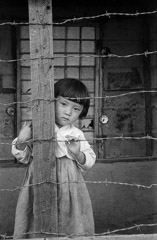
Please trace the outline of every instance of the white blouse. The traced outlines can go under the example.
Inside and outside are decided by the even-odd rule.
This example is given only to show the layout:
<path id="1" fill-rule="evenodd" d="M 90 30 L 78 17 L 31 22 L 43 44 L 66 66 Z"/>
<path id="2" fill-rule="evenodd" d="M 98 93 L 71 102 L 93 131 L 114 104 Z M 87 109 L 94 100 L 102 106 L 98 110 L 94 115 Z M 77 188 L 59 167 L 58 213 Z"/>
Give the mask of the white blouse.
<path id="1" fill-rule="evenodd" d="M 96 158 L 96 156 L 94 152 L 90 146 L 88 142 L 85 138 L 84 134 L 81 130 L 76 127 L 72 125 L 67 125 L 60 128 L 59 129 L 57 125 L 55 125 L 55 133 L 57 141 L 57 143 L 55 149 L 55 154 L 57 158 L 60 158 L 65 156 L 72 160 L 75 160 L 81 169 L 86 170 L 90 168 L 94 165 Z M 75 159 L 71 156 L 67 149 L 65 142 L 67 139 L 66 137 L 67 135 L 72 136 L 80 140 L 80 151 L 84 153 L 86 158 L 86 160 L 85 164 L 81 164 Z M 16 148 L 16 146 L 17 138 L 13 140 L 12 147 L 12 153 L 16 159 L 20 162 L 24 164 L 26 164 L 29 162 L 28 153 L 30 151 L 29 147 L 26 147 L 24 150 L 20 150 Z"/>

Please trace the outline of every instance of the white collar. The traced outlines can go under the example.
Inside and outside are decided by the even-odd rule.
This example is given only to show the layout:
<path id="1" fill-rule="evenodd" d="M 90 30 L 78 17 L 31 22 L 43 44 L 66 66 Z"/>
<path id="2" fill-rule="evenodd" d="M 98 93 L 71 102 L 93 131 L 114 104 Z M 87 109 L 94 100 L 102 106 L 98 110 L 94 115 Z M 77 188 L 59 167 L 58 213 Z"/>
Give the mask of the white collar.
<path id="1" fill-rule="evenodd" d="M 61 127 L 60 129 L 57 125 L 56 123 L 55 125 L 55 132 L 68 130 L 71 129 L 73 125 L 69 124 L 71 125 L 66 125 Z"/>

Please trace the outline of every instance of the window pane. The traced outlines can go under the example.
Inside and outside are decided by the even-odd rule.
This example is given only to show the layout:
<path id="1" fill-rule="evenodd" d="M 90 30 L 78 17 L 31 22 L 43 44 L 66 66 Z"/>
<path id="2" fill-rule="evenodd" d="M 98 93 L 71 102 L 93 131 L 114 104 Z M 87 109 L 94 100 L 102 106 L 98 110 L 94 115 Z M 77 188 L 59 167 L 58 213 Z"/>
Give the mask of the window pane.
<path id="1" fill-rule="evenodd" d="M 71 57 L 69 56 L 67 57 L 67 64 L 68 66 L 79 66 L 80 58 L 79 58 L 79 55 L 77 55 L 75 53 L 76 57 Z M 78 56 L 78 57 L 77 57 Z"/>
<path id="2" fill-rule="evenodd" d="M 63 54 L 55 54 L 54 57 L 54 66 L 64 66 L 65 58 L 61 56 L 63 56 Z"/>
<path id="3" fill-rule="evenodd" d="M 81 65 L 84 66 L 94 66 L 95 65 L 95 61 L 94 57 L 90 56 L 92 57 L 88 56 L 90 57 L 82 57 L 81 60 Z"/>
<path id="4" fill-rule="evenodd" d="M 83 27 L 82 30 L 82 39 L 95 39 L 95 28 L 93 27 Z"/>
<path id="5" fill-rule="evenodd" d="M 54 39 L 56 38 L 57 39 L 64 39 L 65 37 L 65 27 L 53 27 L 53 33 L 54 37 L 53 35 Z"/>
<path id="6" fill-rule="evenodd" d="M 93 68 L 89 67 L 84 67 L 80 69 L 80 78 L 82 79 L 86 78 L 84 79 L 94 79 L 94 68 L 92 67 Z"/>
<path id="7" fill-rule="evenodd" d="M 92 53 L 90 52 L 94 53 L 95 51 L 95 42 L 93 41 L 82 41 L 81 46 L 81 51 L 84 52 L 89 52 Z"/>
<path id="8" fill-rule="evenodd" d="M 79 41 L 67 41 L 67 52 L 79 52 L 80 50 L 80 45 Z"/>
<path id="9" fill-rule="evenodd" d="M 74 78 L 79 78 L 79 68 L 67 68 L 67 77 Z"/>
<path id="10" fill-rule="evenodd" d="M 79 39 L 79 27 L 68 27 L 67 36 L 68 39 Z"/>
<path id="11" fill-rule="evenodd" d="M 54 70 L 54 78 L 57 79 L 64 78 L 64 67 L 55 67 Z"/>
<path id="12" fill-rule="evenodd" d="M 60 42 L 60 40 L 56 41 L 54 39 L 53 43 L 54 49 L 54 53 L 57 52 L 64 52 L 65 50 L 65 41 L 61 40 Z"/>

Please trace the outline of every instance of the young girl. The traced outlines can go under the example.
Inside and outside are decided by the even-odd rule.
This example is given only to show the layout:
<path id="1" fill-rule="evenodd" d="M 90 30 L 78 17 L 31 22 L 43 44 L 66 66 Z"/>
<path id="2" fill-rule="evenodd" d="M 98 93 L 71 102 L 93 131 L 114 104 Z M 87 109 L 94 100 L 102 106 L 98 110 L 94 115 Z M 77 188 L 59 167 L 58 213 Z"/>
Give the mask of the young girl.
<path id="1" fill-rule="evenodd" d="M 81 172 L 90 168 L 94 165 L 96 157 L 87 140 L 86 140 L 82 131 L 73 125 L 75 121 L 86 116 L 90 105 L 89 96 L 87 89 L 81 81 L 74 79 L 60 79 L 55 85 L 55 99 L 56 97 L 55 106 L 55 131 L 57 144 L 55 150 L 57 179 L 58 183 L 67 182 L 69 183 L 58 184 L 58 192 L 57 190 L 58 198 L 58 230 L 59 234 L 74 235 L 94 235 L 94 222 L 91 202 L 87 188 L 83 180 Z M 27 185 L 33 184 L 32 147 L 24 142 L 28 141 L 32 136 L 31 123 L 26 123 L 22 128 L 17 138 L 13 141 L 12 148 L 12 153 L 20 163 L 29 164 L 23 184 L 24 188 L 22 188 L 19 197 L 16 210 L 14 233 L 14 238 L 23 238 L 34 237 L 30 234 L 34 229 L 33 204 L 33 187 Z"/>

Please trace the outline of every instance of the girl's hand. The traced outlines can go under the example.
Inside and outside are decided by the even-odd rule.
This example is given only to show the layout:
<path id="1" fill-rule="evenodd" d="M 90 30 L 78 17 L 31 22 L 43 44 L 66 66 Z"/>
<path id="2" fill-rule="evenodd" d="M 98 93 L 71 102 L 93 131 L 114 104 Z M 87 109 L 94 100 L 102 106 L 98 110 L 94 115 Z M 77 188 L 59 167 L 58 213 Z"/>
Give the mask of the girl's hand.
<path id="1" fill-rule="evenodd" d="M 32 134 L 32 122 L 25 122 L 20 131 L 18 136 L 17 143 L 17 148 L 23 150 L 26 146 L 28 144 L 24 143 L 29 140 L 30 138 L 31 140 Z"/>
<path id="2" fill-rule="evenodd" d="M 67 141 L 65 143 L 69 152 L 73 158 L 74 157 L 77 161 L 78 160 L 80 164 L 84 164 L 86 160 L 84 153 L 80 151 L 80 143 L 79 138 L 75 138 L 77 137 L 67 135 L 66 137 Z"/>
<path id="3" fill-rule="evenodd" d="M 73 136 L 68 135 L 66 136 L 65 136 L 67 140 L 66 142 L 65 142 L 68 149 L 70 153 L 75 154 L 73 155 L 77 154 L 75 155 L 79 154 L 80 150 L 80 144 L 79 139 Z"/>

